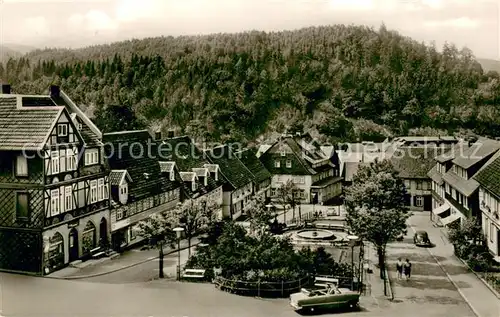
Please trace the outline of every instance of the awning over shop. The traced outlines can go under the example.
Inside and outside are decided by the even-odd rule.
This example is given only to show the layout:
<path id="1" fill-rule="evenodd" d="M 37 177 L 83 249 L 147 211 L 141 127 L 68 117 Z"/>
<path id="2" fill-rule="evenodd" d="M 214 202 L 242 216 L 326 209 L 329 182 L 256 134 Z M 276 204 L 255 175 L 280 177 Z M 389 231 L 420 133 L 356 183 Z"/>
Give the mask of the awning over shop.
<path id="1" fill-rule="evenodd" d="M 441 223 L 445 226 L 446 226 L 457 220 L 461 218 L 458 214 L 455 213 L 445 218 L 443 218 L 441 219 Z"/>
<path id="2" fill-rule="evenodd" d="M 444 204 L 432 210 L 432 211 L 435 215 L 439 215 L 445 212 L 450 209 L 450 205 L 449 204 L 445 202 Z"/>

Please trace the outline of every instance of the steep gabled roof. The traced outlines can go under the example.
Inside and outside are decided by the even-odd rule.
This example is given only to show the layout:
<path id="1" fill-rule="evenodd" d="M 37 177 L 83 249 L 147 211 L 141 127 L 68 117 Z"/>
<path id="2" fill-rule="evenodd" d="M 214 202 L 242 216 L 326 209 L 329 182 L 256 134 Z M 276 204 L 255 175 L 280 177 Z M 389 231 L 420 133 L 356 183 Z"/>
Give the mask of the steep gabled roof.
<path id="1" fill-rule="evenodd" d="M 110 181 L 110 184 L 113 186 L 118 186 L 122 183 L 124 179 L 128 179 L 127 180 L 129 183 L 132 182 L 132 179 L 129 174 L 126 170 L 111 170 L 109 177 Z"/>
<path id="2" fill-rule="evenodd" d="M 224 145 L 205 151 L 206 157 L 214 164 L 218 164 L 222 175 L 235 189 L 241 188 L 254 180 L 253 175 L 247 168 L 240 160 L 235 152 L 228 145 Z"/>
<path id="3" fill-rule="evenodd" d="M 43 147 L 53 127 L 63 112 L 64 107 L 59 107 L 52 103 L 53 106 L 27 107 L 22 107 L 22 101 L 25 96 L 11 95 L 0 95 L 0 150 L 37 150 Z M 51 102 L 50 98 L 42 96 L 36 96 L 45 102 Z"/>
<path id="4" fill-rule="evenodd" d="M 160 169 L 162 173 L 169 173 L 174 171 L 175 165 L 176 165 L 174 161 L 161 161 L 159 162 L 160 166 Z"/>
<path id="5" fill-rule="evenodd" d="M 473 178 L 484 188 L 498 197 L 500 197 L 500 152 L 497 152 L 475 175 Z"/>
<path id="6" fill-rule="evenodd" d="M 271 178 L 272 176 L 269 172 L 257 157 L 255 152 L 250 149 L 246 149 L 237 153 L 237 154 L 242 162 L 248 169 L 254 177 L 255 182 L 259 183 L 266 180 Z"/>
<path id="7" fill-rule="evenodd" d="M 147 130 L 142 130 L 138 131 L 130 131 L 107 133 L 103 134 L 103 139 L 106 144 L 105 149 L 111 169 L 120 170 L 127 170 L 133 181 L 129 186 L 129 192 L 132 197 L 137 200 L 171 190 L 180 186 L 177 182 L 173 182 L 161 176 L 161 172 L 158 157 L 155 153 L 148 153 L 148 142 L 150 145 L 152 139 Z"/>

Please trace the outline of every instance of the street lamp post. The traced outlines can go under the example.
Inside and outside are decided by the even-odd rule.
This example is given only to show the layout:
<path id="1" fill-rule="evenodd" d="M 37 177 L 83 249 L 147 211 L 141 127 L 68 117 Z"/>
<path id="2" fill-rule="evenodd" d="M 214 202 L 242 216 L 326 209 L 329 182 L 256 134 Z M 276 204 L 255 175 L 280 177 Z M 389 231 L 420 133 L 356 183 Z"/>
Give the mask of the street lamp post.
<path id="1" fill-rule="evenodd" d="M 182 233 L 184 230 L 185 229 L 181 227 L 177 227 L 172 230 L 176 232 L 177 241 L 178 245 L 178 261 L 177 276 L 177 280 L 181 281 L 180 280 L 180 242 Z"/>
<path id="2" fill-rule="evenodd" d="M 164 278 L 164 269 L 163 271 L 164 265 L 164 260 L 163 243 L 163 238 L 159 243 L 159 279 Z"/>
<path id="3" fill-rule="evenodd" d="M 359 237 L 354 235 L 351 235 L 347 236 L 347 238 L 349 240 L 349 244 L 351 248 L 351 290 L 354 290 L 354 247 L 355 247 L 357 242 L 359 239 Z"/>

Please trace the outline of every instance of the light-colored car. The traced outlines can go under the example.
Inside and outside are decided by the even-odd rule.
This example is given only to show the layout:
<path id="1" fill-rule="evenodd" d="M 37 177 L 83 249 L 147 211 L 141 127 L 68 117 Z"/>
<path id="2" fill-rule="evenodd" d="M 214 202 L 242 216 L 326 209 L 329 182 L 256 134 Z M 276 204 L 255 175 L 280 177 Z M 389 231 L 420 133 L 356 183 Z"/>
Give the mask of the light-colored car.
<path id="1" fill-rule="evenodd" d="M 291 294 L 290 299 L 290 305 L 297 311 L 305 311 L 312 312 L 318 309 L 338 308 L 343 307 L 348 307 L 353 309 L 357 307 L 359 302 L 360 293 L 343 288 L 337 288 L 334 284 L 329 284 L 325 287 L 306 289 L 302 288 L 300 292 Z"/>

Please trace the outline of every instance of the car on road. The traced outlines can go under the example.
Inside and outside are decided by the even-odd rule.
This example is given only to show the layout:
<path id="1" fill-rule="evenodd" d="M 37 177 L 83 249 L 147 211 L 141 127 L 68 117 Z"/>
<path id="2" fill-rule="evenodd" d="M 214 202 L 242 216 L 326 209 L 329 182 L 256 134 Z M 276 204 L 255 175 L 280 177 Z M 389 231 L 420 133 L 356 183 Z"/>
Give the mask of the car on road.
<path id="1" fill-rule="evenodd" d="M 328 283 L 326 286 L 309 289 L 302 288 L 300 292 L 296 293 L 290 295 L 290 304 L 297 312 L 313 312 L 320 309 L 339 308 L 347 307 L 353 309 L 358 308 L 360 293 L 349 289 L 339 288 L 333 284 Z"/>
<path id="2" fill-rule="evenodd" d="M 414 236 L 414 244 L 417 246 L 427 247 L 432 246 L 432 244 L 429 238 L 429 236 L 427 232 L 422 230 L 420 230 L 416 232 Z"/>

